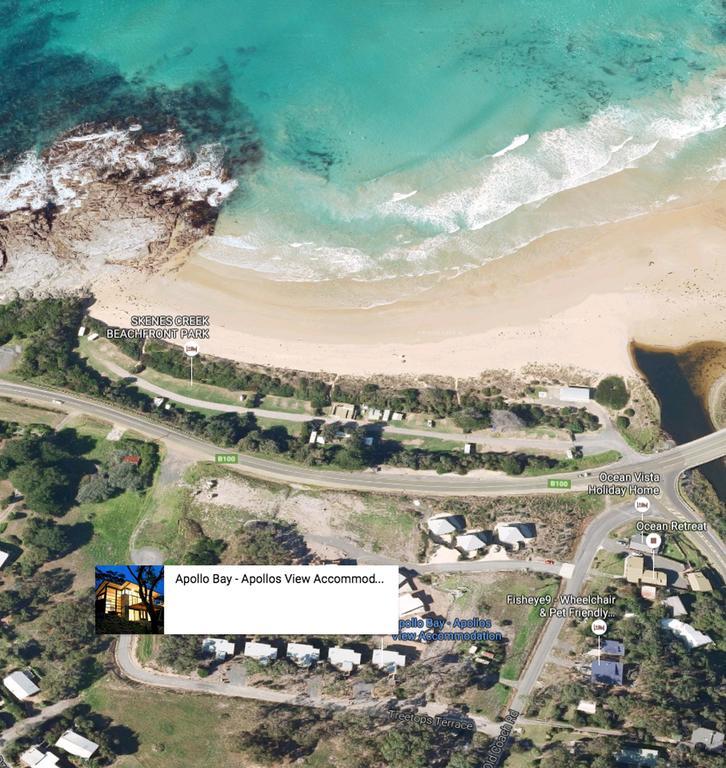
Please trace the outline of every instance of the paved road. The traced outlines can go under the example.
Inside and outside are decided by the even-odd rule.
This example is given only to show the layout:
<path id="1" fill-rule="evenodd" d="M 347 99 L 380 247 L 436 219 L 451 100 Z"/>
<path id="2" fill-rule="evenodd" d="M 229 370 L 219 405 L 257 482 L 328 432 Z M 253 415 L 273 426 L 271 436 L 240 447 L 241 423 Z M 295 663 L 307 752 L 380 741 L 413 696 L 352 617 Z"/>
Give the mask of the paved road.
<path id="1" fill-rule="evenodd" d="M 385 423 L 356 420 L 360 424 L 372 424 L 392 436 L 408 438 L 434 438 L 456 442 L 473 442 L 488 450 L 515 450 L 558 451 L 563 453 L 574 444 L 569 439 L 496 436 L 490 431 L 477 431 L 470 433 L 433 431 L 419 428 L 410 428 L 403 423 L 389 425 Z M 259 417 L 300 423 L 316 418 L 331 423 L 338 423 L 342 419 L 328 416 L 315 417 L 310 414 L 302 414 L 256 408 L 249 408 L 236 404 L 227 404 L 194 398 L 176 393 L 129 372 L 112 361 L 104 360 L 104 366 L 112 373 L 121 378 L 132 378 L 136 387 L 156 396 L 164 397 L 176 403 L 194 408 L 225 412 L 252 413 Z M 633 452 L 619 433 L 612 426 L 604 409 L 600 409 L 597 413 L 602 425 L 601 429 L 579 435 L 577 441 L 589 454 L 615 450 L 624 455 Z M 600 407 L 593 403 L 593 410 Z M 561 408 L 564 403 L 557 402 Z"/>
<path id="2" fill-rule="evenodd" d="M 44 708 L 35 716 L 17 721 L 13 726 L 2 732 L 0 740 L 0 745 L 8 744 L 17 739 L 33 727 L 61 714 L 65 710 L 81 702 L 81 696 L 63 700 L 54 703 Z"/>
<path id="3" fill-rule="evenodd" d="M 134 651 L 132 636 L 121 634 L 116 644 L 115 657 L 117 665 L 123 675 L 134 681 L 142 684 L 174 690 L 256 700 L 273 704 L 285 704 L 291 706 L 302 706 L 338 710 L 344 709 L 348 712 L 379 710 L 388 709 L 388 700 L 367 699 L 360 701 L 349 698 L 323 697 L 312 697 L 302 694 L 265 688 L 225 683 L 220 680 L 210 679 L 199 679 L 178 675 L 159 672 L 140 665 Z M 500 725 L 478 715 L 474 720 L 477 729 L 493 736 L 499 733 Z M 416 709 L 422 714 L 440 714 L 451 708 L 436 704 L 428 704 Z"/>
<path id="4" fill-rule="evenodd" d="M 305 467 L 241 453 L 237 465 L 226 465 L 245 474 L 279 482 L 340 489 L 439 495 L 520 494 L 548 492 L 547 480 L 550 476 L 571 479 L 572 490 L 585 490 L 589 484 L 598 483 L 595 471 L 588 478 L 572 473 L 534 477 L 528 476 L 513 477 L 491 472 L 473 472 L 466 476 L 442 475 L 390 468 L 383 471 L 344 472 Z M 125 412 L 113 406 L 76 395 L 62 394 L 36 386 L 1 381 L 0 394 L 47 404 L 59 399 L 85 413 L 167 442 L 177 450 L 200 460 L 214 460 L 214 454 L 230 450 L 174 430 L 147 417 Z M 663 475 L 680 472 L 726 455 L 726 428 L 691 442 L 654 455 L 643 456 L 631 461 L 621 461 L 616 470 L 621 473 L 642 472 L 657 472 Z"/>

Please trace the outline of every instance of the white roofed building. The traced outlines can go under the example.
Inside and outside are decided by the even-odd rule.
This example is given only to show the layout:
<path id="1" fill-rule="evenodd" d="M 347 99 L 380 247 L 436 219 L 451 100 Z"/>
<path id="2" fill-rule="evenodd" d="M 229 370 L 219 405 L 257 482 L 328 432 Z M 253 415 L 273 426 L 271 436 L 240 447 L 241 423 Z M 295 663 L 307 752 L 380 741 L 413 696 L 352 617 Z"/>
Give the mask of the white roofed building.
<path id="1" fill-rule="evenodd" d="M 244 648 L 244 655 L 254 659 L 264 665 L 269 664 L 277 658 L 277 649 L 269 644 L 254 642 L 246 642 Z"/>
<path id="2" fill-rule="evenodd" d="M 709 644 L 713 641 L 711 637 L 697 630 L 692 626 L 677 619 L 661 619 L 661 626 L 669 630 L 683 640 L 691 650 L 696 648 Z"/>
<path id="3" fill-rule="evenodd" d="M 468 533 L 456 537 L 456 546 L 464 551 L 468 553 L 477 551 L 487 546 L 486 543 L 479 533 Z"/>
<path id="4" fill-rule="evenodd" d="M 578 387 L 566 386 L 559 389 L 559 398 L 561 401 L 572 402 L 588 402 L 590 399 L 590 389 L 586 387 Z"/>
<path id="5" fill-rule="evenodd" d="M 425 606 L 423 602 L 420 598 L 414 596 L 410 593 L 403 592 L 405 593 L 399 593 L 399 614 L 402 618 L 412 616 L 425 610 Z"/>
<path id="6" fill-rule="evenodd" d="M 289 643 L 287 647 L 287 657 L 297 665 L 304 668 L 310 667 L 319 660 L 320 654 L 320 649 L 308 644 L 293 643 Z"/>
<path id="7" fill-rule="evenodd" d="M 328 655 L 328 660 L 332 666 L 344 672 L 351 672 L 355 666 L 359 666 L 361 662 L 361 654 L 350 649 L 338 647 L 329 648 Z"/>
<path id="8" fill-rule="evenodd" d="M 673 595 L 663 600 L 663 604 L 670 609 L 673 618 L 677 618 L 678 616 L 687 615 L 687 611 L 680 597 Z"/>
<path id="9" fill-rule="evenodd" d="M 1 549 L 0 550 L 0 568 L 2 567 L 9 557 L 9 553 Z"/>
<path id="10" fill-rule="evenodd" d="M 690 741 L 692 745 L 702 744 L 706 750 L 713 751 L 722 750 L 724 743 L 724 733 L 704 728 L 697 728 L 692 733 Z"/>
<path id="11" fill-rule="evenodd" d="M 406 657 L 398 652 L 382 649 L 373 650 L 372 661 L 373 665 L 387 672 L 395 672 L 397 667 L 404 667 L 406 663 Z"/>
<path id="12" fill-rule="evenodd" d="M 37 746 L 33 746 L 20 755 L 19 759 L 22 764 L 31 768 L 52 768 L 57 765 L 59 758 L 51 752 L 44 752 Z"/>
<path id="13" fill-rule="evenodd" d="M 100 746 L 70 729 L 63 733 L 55 743 L 56 746 L 75 756 L 87 759 L 91 757 Z"/>
<path id="14" fill-rule="evenodd" d="M 587 714 L 596 714 L 597 706 L 596 702 L 585 700 L 583 699 L 578 702 L 577 711 L 583 712 Z"/>
<path id="15" fill-rule="evenodd" d="M 208 655 L 212 655 L 219 660 L 223 660 L 234 655 L 235 651 L 235 647 L 234 643 L 220 638 L 205 638 L 202 642 L 202 649 L 204 654 Z"/>
<path id="16" fill-rule="evenodd" d="M 456 519 L 449 516 L 442 516 L 438 517 L 432 517 L 427 521 L 427 525 L 430 532 L 435 535 L 442 536 L 456 532 L 459 528 L 456 524 Z"/>
<path id="17" fill-rule="evenodd" d="M 22 701 L 29 698 L 39 692 L 39 688 L 28 675 L 21 671 L 15 671 L 4 678 L 3 683 L 6 688 L 18 699 Z"/>

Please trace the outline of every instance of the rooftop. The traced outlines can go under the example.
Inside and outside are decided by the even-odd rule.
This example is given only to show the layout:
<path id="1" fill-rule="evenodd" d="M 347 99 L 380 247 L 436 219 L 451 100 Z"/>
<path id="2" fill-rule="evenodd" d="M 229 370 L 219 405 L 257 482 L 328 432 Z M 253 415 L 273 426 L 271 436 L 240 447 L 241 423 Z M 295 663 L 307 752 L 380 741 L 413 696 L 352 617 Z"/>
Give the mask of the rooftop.
<path id="1" fill-rule="evenodd" d="M 602 654 L 614 656 L 624 656 L 624 643 L 613 640 L 605 639 L 601 641 L 600 649 Z"/>
<path id="2" fill-rule="evenodd" d="M 697 630 L 692 626 L 674 618 L 661 619 L 661 626 L 669 630 L 682 639 L 691 649 L 703 646 L 713 642 L 711 637 Z"/>
<path id="3" fill-rule="evenodd" d="M 482 539 L 480 535 L 476 533 L 468 533 L 456 537 L 456 546 L 467 552 L 471 552 L 476 551 L 486 546 L 486 542 Z"/>
<path id="4" fill-rule="evenodd" d="M 313 663 L 318 661 L 320 656 L 320 649 L 308 644 L 293 643 L 289 643 L 287 647 L 287 657 L 292 660 L 300 666 L 307 667 L 312 666 Z"/>
<path id="5" fill-rule="evenodd" d="M 623 665 L 619 662 L 598 660 L 592 664 L 591 675 L 591 682 L 596 683 L 609 685 L 622 684 L 623 680 Z"/>
<path id="6" fill-rule="evenodd" d="M 259 660 L 272 660 L 277 658 L 277 649 L 269 644 L 254 642 L 246 642 L 244 648 L 244 655 Z"/>
<path id="7" fill-rule="evenodd" d="M 4 678 L 3 683 L 8 690 L 18 699 L 23 700 L 30 697 L 39 692 L 39 688 L 28 675 L 21 671 L 15 671 Z"/>
<path id="8" fill-rule="evenodd" d="M 690 741 L 692 745 L 703 744 L 707 750 L 714 751 L 723 747 L 724 741 L 724 733 L 704 728 L 697 728 L 692 733 Z"/>
<path id="9" fill-rule="evenodd" d="M 337 647 L 329 648 L 328 655 L 328 661 L 333 665 L 345 671 L 351 671 L 354 666 L 360 665 L 361 661 L 361 654 L 351 649 Z"/>
<path id="10" fill-rule="evenodd" d="M 235 654 L 235 643 L 219 638 L 205 638 L 202 642 L 202 649 L 205 654 L 213 655 L 218 659 L 225 659 Z"/>
<path id="11" fill-rule="evenodd" d="M 99 745 L 70 729 L 64 732 L 56 742 L 55 746 L 60 747 L 70 754 L 86 759 L 91 757 L 98 748 Z"/>
<path id="12" fill-rule="evenodd" d="M 394 671 L 396 667 L 404 667 L 406 663 L 406 657 L 398 652 L 382 649 L 373 650 L 372 662 L 374 666 L 391 671 Z"/>
<path id="13" fill-rule="evenodd" d="M 447 516 L 442 517 L 433 517 L 429 519 L 427 524 L 430 532 L 436 535 L 446 535 L 455 532 L 457 529 L 454 518 Z"/>
<path id="14" fill-rule="evenodd" d="M 706 576 L 700 572 L 687 573 L 686 577 L 690 588 L 694 591 L 712 591 L 712 585 Z"/>

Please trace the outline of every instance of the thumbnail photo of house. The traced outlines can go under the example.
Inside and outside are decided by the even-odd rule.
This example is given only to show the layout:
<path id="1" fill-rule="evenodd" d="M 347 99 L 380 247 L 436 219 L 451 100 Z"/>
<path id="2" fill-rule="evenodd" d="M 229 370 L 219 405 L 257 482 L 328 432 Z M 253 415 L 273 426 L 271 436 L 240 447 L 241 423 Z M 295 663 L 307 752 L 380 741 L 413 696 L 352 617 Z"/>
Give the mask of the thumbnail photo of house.
<path id="1" fill-rule="evenodd" d="M 164 622 L 164 566 L 122 565 L 97 565 L 95 569 L 95 625 L 97 634 L 162 634 Z"/>

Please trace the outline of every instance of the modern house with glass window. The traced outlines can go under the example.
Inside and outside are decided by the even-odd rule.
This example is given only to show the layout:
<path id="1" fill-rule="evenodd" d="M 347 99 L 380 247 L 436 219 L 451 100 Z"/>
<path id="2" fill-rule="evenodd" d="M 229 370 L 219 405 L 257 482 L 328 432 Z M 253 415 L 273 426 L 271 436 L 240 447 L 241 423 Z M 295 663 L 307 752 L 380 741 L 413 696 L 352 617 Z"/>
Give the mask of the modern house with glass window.
<path id="1" fill-rule="evenodd" d="M 147 609 L 141 600 L 138 584 L 128 581 L 119 584 L 104 579 L 96 589 L 96 615 L 116 615 L 129 621 L 149 621 Z M 157 592 L 153 592 L 153 602 L 163 611 L 163 596 Z"/>

